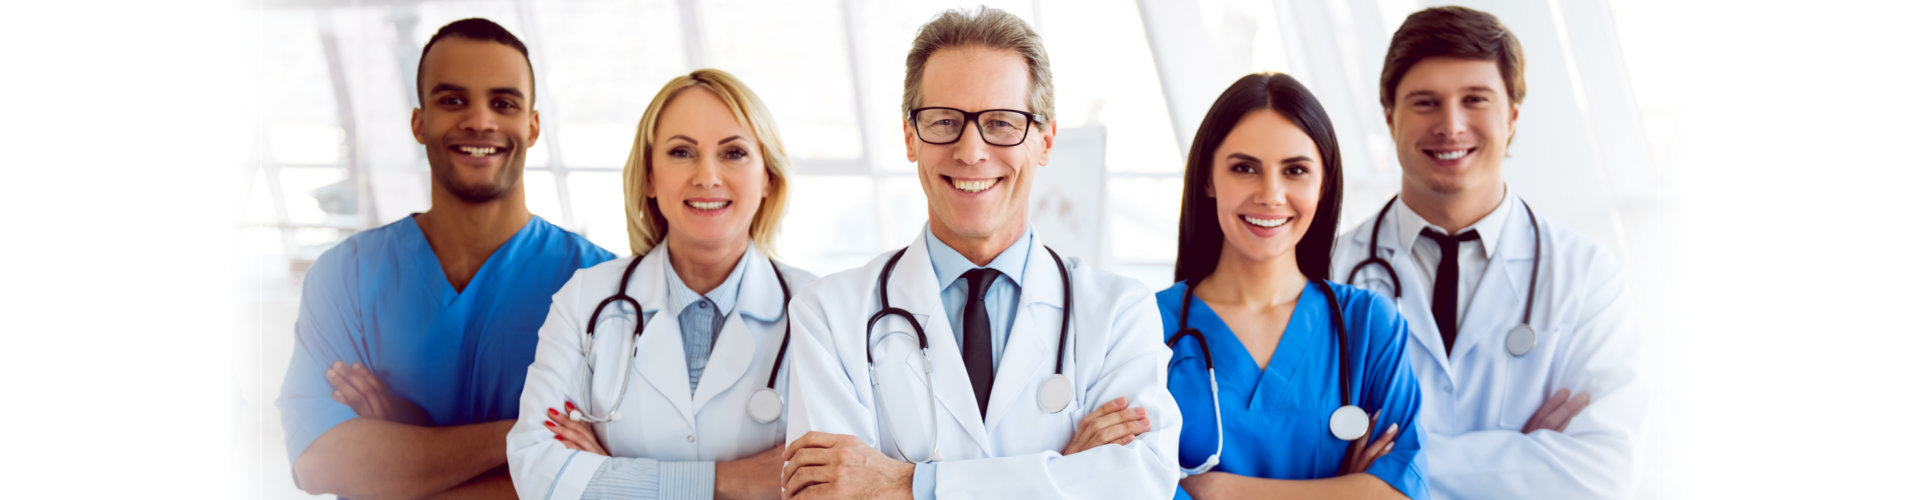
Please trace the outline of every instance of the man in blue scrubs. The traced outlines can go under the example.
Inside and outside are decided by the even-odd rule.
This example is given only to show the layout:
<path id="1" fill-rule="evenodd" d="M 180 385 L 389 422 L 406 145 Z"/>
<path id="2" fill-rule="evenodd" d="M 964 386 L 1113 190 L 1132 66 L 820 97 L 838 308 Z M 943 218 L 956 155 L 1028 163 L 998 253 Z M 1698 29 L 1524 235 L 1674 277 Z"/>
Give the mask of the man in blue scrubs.
<path id="1" fill-rule="evenodd" d="M 358 497 L 421 497 L 452 493 L 464 496 L 512 498 L 514 492 L 505 472 L 505 435 L 517 416 L 517 403 L 553 293 L 578 270 L 613 258 L 610 253 L 529 213 L 521 180 L 527 150 L 539 138 L 539 115 L 533 110 L 534 80 L 526 48 L 513 34 L 485 19 L 467 19 L 444 26 L 424 47 L 417 82 L 422 106 L 412 112 L 411 127 L 416 141 L 424 145 L 433 180 L 431 209 L 356 235 L 323 254 L 307 274 L 296 330 L 296 344 L 279 402 L 296 483 L 306 492 Z"/>

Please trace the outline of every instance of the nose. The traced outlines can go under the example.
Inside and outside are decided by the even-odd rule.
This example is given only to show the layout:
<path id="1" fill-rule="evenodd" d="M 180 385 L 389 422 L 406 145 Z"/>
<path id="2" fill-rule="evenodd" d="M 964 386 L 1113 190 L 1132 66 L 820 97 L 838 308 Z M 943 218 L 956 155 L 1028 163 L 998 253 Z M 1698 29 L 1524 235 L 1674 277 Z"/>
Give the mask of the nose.
<path id="1" fill-rule="evenodd" d="M 694 187 L 709 188 L 718 188 L 721 184 L 721 179 L 719 175 L 720 165 L 716 155 L 704 155 L 696 164 L 694 173 L 690 181 Z"/>
<path id="2" fill-rule="evenodd" d="M 1281 176 L 1278 171 L 1284 167 L 1275 166 L 1266 170 L 1267 174 L 1262 176 L 1259 185 L 1260 189 L 1255 194 L 1253 200 L 1257 205 L 1264 207 L 1280 207 L 1286 205 Z"/>
<path id="3" fill-rule="evenodd" d="M 493 111 L 485 106 L 469 106 L 462 114 L 459 124 L 461 128 L 470 132 L 481 134 L 489 134 L 497 131 L 499 126 L 497 117 Z"/>
<path id="4" fill-rule="evenodd" d="M 978 127 L 968 123 L 962 123 L 962 136 L 952 145 L 954 159 L 962 165 L 973 165 L 981 163 L 987 160 L 990 146 L 979 133 Z"/>
<path id="5" fill-rule="evenodd" d="M 1449 138 L 1464 135 L 1467 131 L 1467 125 L 1468 113 L 1455 104 L 1448 104 L 1441 110 L 1442 120 L 1434 133 Z"/>

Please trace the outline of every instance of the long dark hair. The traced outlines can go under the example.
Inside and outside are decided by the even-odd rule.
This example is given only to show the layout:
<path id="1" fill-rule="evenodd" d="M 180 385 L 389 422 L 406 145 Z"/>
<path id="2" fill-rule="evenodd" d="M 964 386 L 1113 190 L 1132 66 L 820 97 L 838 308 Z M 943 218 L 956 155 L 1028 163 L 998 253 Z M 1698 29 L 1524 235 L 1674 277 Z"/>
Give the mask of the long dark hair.
<path id="1" fill-rule="evenodd" d="M 1178 247 L 1174 273 L 1174 281 L 1187 281 L 1190 286 L 1215 271 L 1224 242 L 1224 235 L 1217 219 L 1216 200 L 1206 194 L 1212 179 L 1212 159 L 1227 136 L 1246 114 L 1259 109 L 1271 109 L 1302 129 L 1315 145 L 1325 169 L 1318 206 L 1306 233 L 1293 251 L 1299 269 L 1308 279 L 1328 280 L 1340 209 L 1342 188 L 1342 170 L 1335 132 L 1328 114 L 1314 96 L 1294 78 L 1282 73 L 1253 73 L 1239 79 L 1218 97 L 1201 122 L 1187 158 L 1179 225 Z"/>

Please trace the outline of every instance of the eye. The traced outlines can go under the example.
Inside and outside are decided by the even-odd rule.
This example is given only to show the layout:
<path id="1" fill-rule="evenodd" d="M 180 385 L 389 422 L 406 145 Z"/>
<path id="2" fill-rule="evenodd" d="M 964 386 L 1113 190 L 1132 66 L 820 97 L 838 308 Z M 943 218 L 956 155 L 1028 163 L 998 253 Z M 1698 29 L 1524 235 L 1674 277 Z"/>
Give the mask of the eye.
<path id="1" fill-rule="evenodd" d="M 443 105 L 450 106 L 461 106 L 465 105 L 465 101 L 463 98 L 455 96 L 447 96 L 440 99 L 438 102 Z"/>
<path id="2" fill-rule="evenodd" d="M 1291 176 L 1299 176 L 1306 175 L 1311 172 L 1307 167 L 1296 164 L 1294 165 L 1288 165 L 1282 172 Z"/>
<path id="3" fill-rule="evenodd" d="M 1234 173 L 1243 173 L 1248 174 L 1257 173 L 1257 169 L 1253 164 L 1242 162 L 1240 163 L 1235 163 L 1230 165 L 1228 171 Z"/>
<path id="4" fill-rule="evenodd" d="M 1419 108 L 1430 108 L 1436 105 L 1436 101 L 1429 99 L 1423 98 L 1421 99 L 1417 99 L 1412 102 L 1412 106 Z"/>
<path id="5" fill-rule="evenodd" d="M 746 150 L 739 148 L 731 148 L 722 154 L 722 158 L 729 160 L 740 160 L 745 159 L 749 156 Z"/>
<path id="6" fill-rule="evenodd" d="M 1484 104 L 1492 101 L 1486 97 L 1478 95 L 1472 95 L 1465 98 L 1465 101 L 1470 104 Z"/>
<path id="7" fill-rule="evenodd" d="M 694 155 L 690 149 L 683 146 L 678 147 L 674 147 L 667 152 L 668 156 L 672 158 L 690 158 Z"/>
<path id="8" fill-rule="evenodd" d="M 517 104 L 508 100 L 501 99 L 493 101 L 493 107 L 497 109 L 510 110 L 519 108 Z"/>

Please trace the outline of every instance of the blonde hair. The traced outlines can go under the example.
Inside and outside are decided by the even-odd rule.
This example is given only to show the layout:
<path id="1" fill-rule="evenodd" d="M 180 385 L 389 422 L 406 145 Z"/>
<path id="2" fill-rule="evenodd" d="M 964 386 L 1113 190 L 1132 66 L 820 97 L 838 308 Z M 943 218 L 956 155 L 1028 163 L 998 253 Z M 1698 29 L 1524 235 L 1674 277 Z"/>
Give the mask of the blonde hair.
<path id="1" fill-rule="evenodd" d="M 1054 112 L 1054 91 L 1049 59 L 1039 34 L 1020 18 L 1002 10 L 981 6 L 974 10 L 953 9 L 943 12 L 920 28 L 907 57 L 905 87 L 902 105 L 903 119 L 910 119 L 911 110 L 921 105 L 921 79 L 927 62 L 934 53 L 941 49 L 974 46 L 1011 51 L 1023 58 L 1026 63 L 1030 80 L 1029 111 L 1036 114 L 1036 124 L 1051 123 Z"/>
<path id="2" fill-rule="evenodd" d="M 787 197 L 786 171 L 790 163 L 780 139 L 772 116 L 763 103 L 746 85 L 727 72 L 715 69 L 701 69 L 669 81 L 654 97 L 640 120 L 633 145 L 622 173 L 626 204 L 625 208 L 630 247 L 634 255 L 643 255 L 664 240 L 669 230 L 668 224 L 655 199 L 646 196 L 650 183 L 651 156 L 661 115 L 669 102 L 686 89 L 697 87 L 711 91 L 731 110 L 734 119 L 753 133 L 759 145 L 759 152 L 769 176 L 767 196 L 760 203 L 749 231 L 753 246 L 771 257 L 779 222 L 783 216 Z"/>

